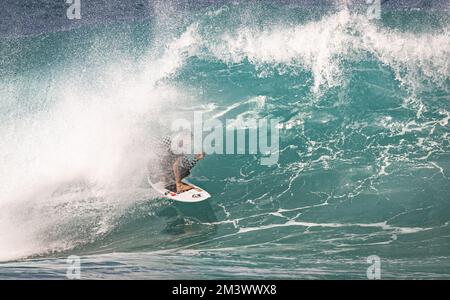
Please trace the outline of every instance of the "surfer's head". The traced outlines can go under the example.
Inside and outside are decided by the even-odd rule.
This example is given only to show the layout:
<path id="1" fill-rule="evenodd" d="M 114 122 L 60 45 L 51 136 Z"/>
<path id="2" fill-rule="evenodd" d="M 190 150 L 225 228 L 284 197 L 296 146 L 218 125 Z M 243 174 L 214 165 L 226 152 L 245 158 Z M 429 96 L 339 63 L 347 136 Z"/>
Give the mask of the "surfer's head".
<path id="1" fill-rule="evenodd" d="M 172 139 L 171 148 L 172 152 L 176 154 L 191 154 L 193 153 L 192 148 L 193 134 L 192 136 L 191 132 L 186 130 L 187 131 L 182 131 L 177 133 L 173 135 Z"/>

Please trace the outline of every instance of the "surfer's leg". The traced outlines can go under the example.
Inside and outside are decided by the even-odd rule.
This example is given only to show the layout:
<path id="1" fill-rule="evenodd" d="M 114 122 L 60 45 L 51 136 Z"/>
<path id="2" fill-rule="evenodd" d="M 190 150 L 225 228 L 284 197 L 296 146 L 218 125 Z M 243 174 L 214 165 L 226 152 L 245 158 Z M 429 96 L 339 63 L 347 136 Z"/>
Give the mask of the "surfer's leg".
<path id="1" fill-rule="evenodd" d="M 181 181 L 185 178 L 190 175 L 189 169 L 185 168 L 179 164 L 179 160 L 174 166 L 174 173 L 176 180 L 176 186 L 177 192 L 184 192 L 189 190 L 193 188 L 192 186 Z"/>
<path id="2" fill-rule="evenodd" d="M 165 188 L 171 191 L 177 192 L 176 182 L 177 183 L 176 177 L 174 173 L 171 169 L 168 168 L 163 174 L 163 180 L 162 180 L 165 184 Z M 187 169 L 180 166 L 178 168 L 178 175 L 180 180 L 184 179 L 190 175 L 190 170 Z M 184 191 L 189 189 L 189 187 L 192 188 L 191 186 L 183 183 L 184 186 L 186 186 Z"/>
<path id="3" fill-rule="evenodd" d="M 189 176 L 190 175 L 190 171 L 189 170 L 184 168 L 180 168 L 180 178 L 183 179 Z"/>

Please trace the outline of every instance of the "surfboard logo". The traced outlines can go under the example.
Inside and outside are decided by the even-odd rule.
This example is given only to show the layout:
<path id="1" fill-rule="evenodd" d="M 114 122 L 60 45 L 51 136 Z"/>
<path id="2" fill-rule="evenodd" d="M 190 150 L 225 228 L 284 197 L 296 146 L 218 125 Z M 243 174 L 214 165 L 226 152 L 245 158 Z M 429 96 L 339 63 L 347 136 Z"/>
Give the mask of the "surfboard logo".
<path id="1" fill-rule="evenodd" d="M 200 198 L 203 196 L 200 194 L 194 194 L 193 193 L 192 198 Z"/>

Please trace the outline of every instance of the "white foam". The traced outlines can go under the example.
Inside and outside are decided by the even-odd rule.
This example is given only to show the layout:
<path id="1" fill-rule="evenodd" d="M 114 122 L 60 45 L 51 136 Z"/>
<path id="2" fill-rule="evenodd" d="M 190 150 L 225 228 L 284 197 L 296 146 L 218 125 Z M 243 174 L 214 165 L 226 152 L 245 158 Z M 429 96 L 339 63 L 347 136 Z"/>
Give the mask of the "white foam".
<path id="1" fill-rule="evenodd" d="M 305 69 L 311 71 L 314 79 L 313 91 L 317 93 L 322 89 L 341 84 L 343 80 L 340 76 L 343 70 L 342 61 L 347 60 L 357 60 L 369 54 L 374 56 L 382 62 L 392 68 L 398 79 L 404 84 L 416 87 L 422 79 L 430 79 L 443 85 L 450 75 L 450 44 L 449 27 L 437 32 L 408 33 L 382 27 L 361 15 L 351 14 L 348 10 L 344 9 L 337 13 L 323 17 L 321 20 L 297 25 L 275 25 L 262 28 L 240 27 L 225 34 L 220 38 L 220 42 L 208 44 L 211 52 L 220 59 L 232 63 L 238 63 L 247 60 L 258 66 L 268 64 L 282 71 L 287 66 Z"/>
<path id="2" fill-rule="evenodd" d="M 92 91 L 65 73 L 61 73 L 58 81 L 52 83 L 51 98 L 56 99 L 55 104 L 39 111 L 0 125 L 2 140 L 0 147 L 0 182 L 0 260 L 8 260 L 50 251 L 63 250 L 95 239 L 97 235 L 105 234 L 115 226 L 114 221 L 128 205 L 150 195 L 136 195 L 146 170 L 145 165 L 152 154 L 146 143 L 148 134 L 153 134 L 149 124 L 157 124 L 162 115 L 156 112 L 170 108 L 181 99 L 186 100 L 189 96 L 160 80 L 177 71 L 191 54 L 192 46 L 197 44 L 194 26 L 188 28 L 180 37 L 169 42 L 163 54 L 154 58 L 151 52 L 142 73 L 127 71 L 135 69 L 124 59 L 119 63 L 112 62 L 98 70 L 98 88 Z M 73 184 L 80 184 L 84 189 L 73 191 Z M 39 78 L 37 82 L 45 86 L 47 78 Z M 77 73 L 76 66 L 65 66 L 73 72 Z M 17 95 L 6 94 L 1 96 L 17 99 Z M 22 99 L 21 101 L 32 102 L 37 99 Z"/>

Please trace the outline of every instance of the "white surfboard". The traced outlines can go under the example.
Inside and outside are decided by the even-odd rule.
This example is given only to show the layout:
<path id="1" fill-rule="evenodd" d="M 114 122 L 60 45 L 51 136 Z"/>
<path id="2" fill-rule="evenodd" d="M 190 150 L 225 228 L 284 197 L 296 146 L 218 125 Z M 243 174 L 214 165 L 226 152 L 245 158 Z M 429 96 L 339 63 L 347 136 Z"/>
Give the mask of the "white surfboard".
<path id="1" fill-rule="evenodd" d="M 165 198 L 170 199 L 176 201 L 192 203 L 204 201 L 212 196 L 207 192 L 201 188 L 191 183 L 184 179 L 182 181 L 183 183 L 188 184 L 194 187 L 193 189 L 180 193 L 173 192 L 165 188 L 165 183 L 161 182 L 153 183 L 148 176 L 147 178 L 149 183 L 152 187 L 154 189 L 159 193 Z"/>

